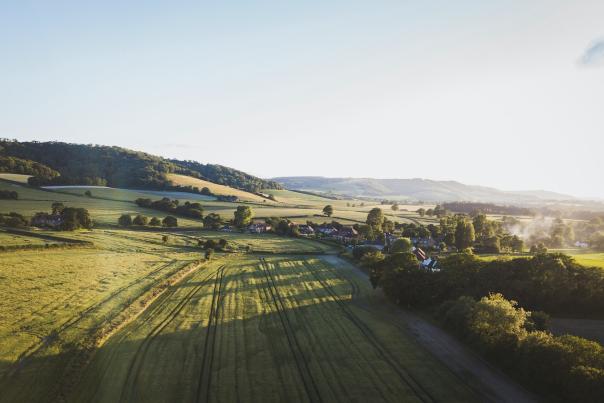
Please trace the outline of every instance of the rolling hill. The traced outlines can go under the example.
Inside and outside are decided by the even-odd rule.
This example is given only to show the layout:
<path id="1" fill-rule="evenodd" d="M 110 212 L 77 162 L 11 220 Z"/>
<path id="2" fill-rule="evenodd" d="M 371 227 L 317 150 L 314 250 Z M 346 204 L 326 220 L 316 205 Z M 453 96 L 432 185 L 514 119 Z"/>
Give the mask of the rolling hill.
<path id="1" fill-rule="evenodd" d="M 404 199 L 434 202 L 451 201 L 472 201 L 506 203 L 520 203 L 544 201 L 549 200 L 558 201 L 575 199 L 573 196 L 544 191 L 504 191 L 488 187 L 467 185 L 454 181 L 440 181 L 416 178 L 412 179 L 389 179 L 355 178 L 298 177 L 278 177 L 272 179 L 280 183 L 287 189 L 317 192 L 328 194 L 346 195 L 354 197 L 366 197 L 404 200 Z"/>

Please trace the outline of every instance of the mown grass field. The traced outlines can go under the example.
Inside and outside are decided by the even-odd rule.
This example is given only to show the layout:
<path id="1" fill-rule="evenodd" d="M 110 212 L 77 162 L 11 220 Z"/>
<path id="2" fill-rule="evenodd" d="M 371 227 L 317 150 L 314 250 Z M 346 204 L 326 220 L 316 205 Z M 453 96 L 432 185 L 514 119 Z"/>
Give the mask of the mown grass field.
<path id="1" fill-rule="evenodd" d="M 15 182 L 23 183 L 27 183 L 29 178 L 32 176 L 28 175 L 18 174 L 4 173 L 0 173 L 0 179 L 3 179 Z"/>
<path id="2" fill-rule="evenodd" d="M 198 187 L 200 189 L 207 187 L 213 194 L 220 195 L 232 195 L 237 197 L 242 200 L 261 203 L 266 202 L 273 202 L 255 194 L 237 189 L 228 186 L 217 184 L 211 182 L 188 176 L 176 174 L 168 174 L 167 177 L 175 185 Z"/>
<path id="3" fill-rule="evenodd" d="M 465 384 L 415 344 L 405 332 L 379 313 L 379 306 L 373 304 L 369 284 L 355 275 L 352 268 L 342 262 L 334 264 L 315 257 L 260 257 L 240 255 L 213 261 L 168 290 L 135 320 L 122 329 L 98 350 L 82 375 L 81 381 L 67 395 L 67 401 L 105 402 L 130 401 L 158 402 L 163 401 L 261 401 L 266 402 L 289 401 L 371 401 L 416 402 L 427 401 L 470 402 L 478 399 Z"/>

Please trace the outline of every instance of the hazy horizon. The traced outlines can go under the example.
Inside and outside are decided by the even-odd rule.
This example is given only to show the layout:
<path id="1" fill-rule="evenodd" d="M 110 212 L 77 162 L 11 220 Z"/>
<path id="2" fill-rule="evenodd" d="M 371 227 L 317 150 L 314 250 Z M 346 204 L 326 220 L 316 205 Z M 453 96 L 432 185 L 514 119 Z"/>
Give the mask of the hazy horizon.
<path id="1" fill-rule="evenodd" d="M 528 3 L 516 0 L 492 4 L 474 1 L 451 2 L 345 2 L 277 3 L 269 1 L 251 3 L 211 4 L 188 2 L 136 5 L 116 2 L 88 5 L 72 2 L 23 2 L 1 5 L 0 32 L 5 39 L 0 45 L 4 60 L 0 64 L 0 137 L 45 141 L 49 140 L 122 146 L 168 157 L 229 166 L 265 178 L 284 176 L 356 177 L 448 180 L 506 190 L 544 190 L 591 198 L 604 198 L 604 189 L 600 186 L 604 164 L 599 154 L 604 144 L 604 123 L 601 111 L 604 100 L 604 3 L 595 1 L 540 1 Z"/>

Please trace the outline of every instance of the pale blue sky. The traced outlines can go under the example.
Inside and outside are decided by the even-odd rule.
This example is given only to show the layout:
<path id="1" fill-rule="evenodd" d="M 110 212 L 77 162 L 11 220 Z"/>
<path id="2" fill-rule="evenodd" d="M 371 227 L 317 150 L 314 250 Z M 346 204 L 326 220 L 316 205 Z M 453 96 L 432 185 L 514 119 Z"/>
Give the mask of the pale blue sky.
<path id="1" fill-rule="evenodd" d="M 604 100 L 604 2 L 600 0 L 498 1 L 375 1 L 311 1 L 151 2 L 17 1 L 0 3 L 0 137 L 118 145 L 166 156 L 223 164 L 263 176 L 306 175 L 450 179 L 507 189 L 543 189 L 603 198 Z"/>

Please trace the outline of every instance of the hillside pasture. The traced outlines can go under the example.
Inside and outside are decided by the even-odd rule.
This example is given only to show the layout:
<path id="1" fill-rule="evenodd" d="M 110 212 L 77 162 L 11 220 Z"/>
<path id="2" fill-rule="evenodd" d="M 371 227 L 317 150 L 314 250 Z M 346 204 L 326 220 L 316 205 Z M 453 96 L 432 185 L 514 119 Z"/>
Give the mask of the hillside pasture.
<path id="1" fill-rule="evenodd" d="M 133 201 L 139 198 L 143 198 L 160 199 L 164 197 L 186 201 L 212 201 L 217 199 L 212 196 L 208 196 L 184 192 L 144 190 L 124 189 L 107 187 L 85 186 L 47 186 L 43 188 L 60 193 L 66 193 L 80 196 L 84 196 L 87 191 L 91 192 L 92 197 L 116 201 Z"/>
<path id="2" fill-rule="evenodd" d="M 214 195 L 237 196 L 240 200 L 261 203 L 265 202 L 267 203 L 271 201 L 255 194 L 227 186 L 214 183 L 200 179 L 184 175 L 174 174 L 168 174 L 167 176 L 169 181 L 170 181 L 175 185 L 196 187 L 200 189 L 207 187 Z"/>
<path id="3" fill-rule="evenodd" d="M 7 173 L 0 173 L 0 180 L 6 180 L 14 182 L 24 183 L 24 184 L 28 183 L 28 179 L 32 176 L 30 175 L 19 174 Z"/>

